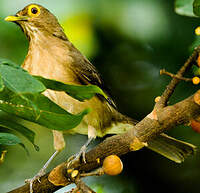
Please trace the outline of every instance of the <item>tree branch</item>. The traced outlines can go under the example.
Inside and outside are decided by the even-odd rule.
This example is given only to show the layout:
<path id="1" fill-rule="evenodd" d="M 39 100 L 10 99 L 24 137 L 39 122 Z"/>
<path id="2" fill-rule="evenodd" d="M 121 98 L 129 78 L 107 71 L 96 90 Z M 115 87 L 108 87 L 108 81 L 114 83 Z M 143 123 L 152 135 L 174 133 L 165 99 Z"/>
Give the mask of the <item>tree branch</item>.
<path id="1" fill-rule="evenodd" d="M 129 131 L 121 135 L 115 135 L 106 139 L 98 145 L 93 149 L 86 153 L 86 164 L 82 163 L 77 163 L 73 166 L 79 169 L 80 172 L 88 172 L 94 169 L 99 167 L 102 163 L 103 159 L 107 156 L 113 154 L 120 156 L 127 153 L 131 151 L 130 143 L 131 144 L 137 143 L 137 139 L 141 142 L 146 142 L 164 131 L 172 128 L 178 125 L 184 124 L 188 123 L 191 119 L 194 119 L 200 116 L 200 90 L 194 94 L 196 95 L 191 96 L 184 100 L 171 106 L 164 107 L 159 115 L 159 120 L 153 118 L 153 120 L 150 115 L 147 116 Z M 44 193 L 46 192 L 50 193 L 68 184 L 73 183 L 67 177 L 67 163 L 63 162 L 59 166 L 63 179 L 61 186 L 56 186 L 48 181 L 48 174 L 47 174 L 41 178 L 41 183 L 35 182 L 33 186 L 34 192 L 40 193 Z M 10 192 L 11 193 L 22 193 L 29 192 L 29 183 L 23 186 Z M 100 162 L 96 161 L 100 158 Z"/>
<path id="2" fill-rule="evenodd" d="M 182 101 L 171 106 L 166 106 L 167 103 L 173 92 L 180 80 L 184 79 L 183 76 L 186 71 L 193 63 L 197 58 L 200 51 L 200 47 L 199 45 L 181 68 L 176 75 L 171 76 L 172 80 L 166 88 L 159 100 L 156 104 L 153 111 L 135 126 L 127 132 L 121 135 L 115 135 L 111 137 L 106 138 L 104 141 L 88 152 L 86 154 L 86 164 L 77 162 L 72 166 L 77 169 L 78 169 L 80 173 L 89 172 L 101 166 L 104 158 L 112 154 L 120 156 L 127 153 L 131 151 L 140 149 L 148 143 L 148 141 L 152 139 L 161 133 L 176 126 L 188 123 L 192 119 L 194 119 L 200 116 L 200 90 L 193 95 Z M 56 167 L 50 174 L 48 173 L 41 178 L 41 184 L 37 181 L 34 182 L 33 187 L 34 192 L 41 193 L 51 193 L 61 188 L 62 187 L 74 182 L 76 182 L 69 177 L 69 172 L 67 172 L 67 162 L 63 162 L 63 163 Z M 8 193 L 24 193 L 29 192 L 29 183 L 14 190 Z M 90 190 L 87 186 L 79 181 L 84 188 Z M 50 183 L 51 180 L 54 184 Z"/>
<path id="3" fill-rule="evenodd" d="M 171 77 L 172 78 L 174 78 L 188 82 L 192 82 L 192 78 L 179 77 L 177 74 L 173 74 L 171 73 L 166 71 L 165 69 L 161 69 L 160 71 L 160 75 L 167 75 Z"/>
<path id="4" fill-rule="evenodd" d="M 198 48 L 195 48 L 192 54 L 180 69 L 176 75 L 172 79 L 168 86 L 167 86 L 160 99 L 156 104 L 155 107 L 156 109 L 160 109 L 166 106 L 167 103 L 172 94 L 173 94 L 174 90 L 179 82 L 180 82 L 180 79 L 184 75 L 188 68 L 190 68 L 192 66 L 193 62 L 196 62 L 196 60 L 200 52 L 200 46 L 196 47 Z M 175 78 L 177 77 L 176 76 L 179 77 L 179 78 Z"/>

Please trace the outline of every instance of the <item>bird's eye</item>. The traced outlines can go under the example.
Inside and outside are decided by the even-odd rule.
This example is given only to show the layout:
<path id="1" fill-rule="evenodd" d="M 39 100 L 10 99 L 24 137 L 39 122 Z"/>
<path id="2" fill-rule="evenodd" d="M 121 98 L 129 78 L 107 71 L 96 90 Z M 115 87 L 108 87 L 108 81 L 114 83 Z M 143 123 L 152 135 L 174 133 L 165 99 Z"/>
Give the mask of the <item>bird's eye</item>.
<path id="1" fill-rule="evenodd" d="M 31 10 L 32 14 L 37 14 L 38 10 L 36 7 L 33 7 Z"/>
<path id="2" fill-rule="evenodd" d="M 35 17 L 39 15 L 40 13 L 40 8 L 36 5 L 30 5 L 28 8 L 28 15 L 32 17 Z"/>

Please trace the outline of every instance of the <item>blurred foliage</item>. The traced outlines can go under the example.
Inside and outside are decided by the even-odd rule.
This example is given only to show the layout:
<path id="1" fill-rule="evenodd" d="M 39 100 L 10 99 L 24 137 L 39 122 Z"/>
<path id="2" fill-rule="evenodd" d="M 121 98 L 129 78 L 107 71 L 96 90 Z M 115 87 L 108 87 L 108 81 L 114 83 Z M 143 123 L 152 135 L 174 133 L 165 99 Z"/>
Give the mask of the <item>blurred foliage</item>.
<path id="1" fill-rule="evenodd" d="M 193 11 L 195 15 L 200 16 L 200 1 L 198 0 L 194 0 L 193 5 Z"/>
<path id="2" fill-rule="evenodd" d="M 98 45 L 94 29 L 92 23 L 92 16 L 91 16 L 87 13 L 81 13 L 79 14 L 73 15 L 66 20 L 61 21 L 62 25 L 65 30 L 65 31 L 69 38 L 69 40 L 73 42 L 75 46 L 79 48 L 81 52 L 83 52 L 87 57 L 91 57 L 95 55 L 97 51 L 98 47 Z"/>
<path id="3" fill-rule="evenodd" d="M 0 57 L 4 58 L 8 58 L 21 65 L 27 52 L 28 46 L 28 42 L 17 26 L 2 21 L 7 15 L 14 14 L 29 3 L 36 2 L 46 7 L 56 15 L 63 26 L 70 40 L 87 56 L 100 72 L 104 78 L 106 84 L 109 85 L 111 94 L 118 105 L 120 111 L 136 119 L 140 120 L 151 111 L 154 104 L 154 98 L 161 94 L 170 80 L 170 77 L 159 76 L 159 69 L 164 68 L 171 72 L 175 73 L 185 61 L 194 47 L 199 44 L 199 37 L 195 37 L 194 30 L 200 23 L 199 17 L 184 17 L 176 14 L 173 10 L 182 15 L 187 15 L 194 16 L 192 8 L 193 0 L 122 0 L 60 0 L 56 2 L 52 0 L 47 1 L 37 0 L 0 0 Z M 127 155 L 122 157 L 124 168 L 123 174 L 117 177 L 118 181 L 113 177 L 106 176 L 102 178 L 91 178 L 93 186 L 97 190 L 109 192 L 110 186 L 114 192 L 147 193 L 145 192 L 164 193 L 172 192 L 183 193 L 199 193 L 200 164 L 199 153 L 195 156 L 188 159 L 181 165 L 176 164 L 151 151 L 145 149 Z M 27 157 L 23 150 L 19 148 L 9 148 L 4 161 L 0 168 L 1 176 L 5 176 L 0 181 L 0 192 L 5 192 L 22 184 L 24 179 L 31 177 L 37 172 L 49 157 L 53 150 L 51 133 L 46 129 L 34 124 L 30 125 L 36 134 L 36 143 L 41 147 L 39 152 L 32 151 L 30 144 L 25 142 L 25 144 L 30 151 L 30 157 Z M 172 129 L 169 134 L 179 139 L 188 141 L 200 147 L 199 135 L 194 132 L 190 127 L 181 127 Z M 54 165 L 58 163 L 68 155 L 78 151 L 80 147 L 86 140 L 86 136 L 66 136 L 67 149 L 58 158 Z M 170 105 L 181 100 L 195 92 L 199 87 L 189 83 L 181 82 L 170 101 Z M 29 123 L 22 121 L 23 125 L 30 126 Z M 10 118 L 15 122 L 15 117 Z M 124 181 L 127 183 L 119 183 Z"/>
<path id="4" fill-rule="evenodd" d="M 194 16 L 195 13 L 193 13 L 193 4 L 194 0 L 175 0 L 175 10 L 177 14 L 188 16 Z M 194 3 L 195 7 L 196 7 L 196 6 Z"/>

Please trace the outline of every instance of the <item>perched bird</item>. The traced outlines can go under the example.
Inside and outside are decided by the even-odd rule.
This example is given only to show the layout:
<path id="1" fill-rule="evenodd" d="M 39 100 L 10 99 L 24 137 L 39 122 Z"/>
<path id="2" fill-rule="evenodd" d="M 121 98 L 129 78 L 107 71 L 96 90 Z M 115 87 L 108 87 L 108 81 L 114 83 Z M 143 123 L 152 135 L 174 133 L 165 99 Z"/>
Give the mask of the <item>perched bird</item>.
<path id="1" fill-rule="evenodd" d="M 86 57 L 79 52 L 68 39 L 55 16 L 45 8 L 37 4 L 30 4 L 20 11 L 14 16 L 9 16 L 4 20 L 13 22 L 20 26 L 22 30 L 29 40 L 29 46 L 28 53 L 22 65 L 23 68 L 33 75 L 38 75 L 50 79 L 54 79 L 68 84 L 79 85 L 86 85 L 91 84 L 99 86 L 105 92 L 108 94 L 106 90 L 101 77 L 94 66 L 90 63 Z M 71 97 L 64 92 L 50 90 L 46 90 L 43 94 L 63 108 L 72 113 L 78 113 L 88 107 L 92 108 L 92 112 L 85 116 L 80 125 L 73 129 L 67 132 L 84 134 L 88 135 L 88 142 L 82 147 L 78 157 L 83 155 L 89 142 L 97 136 L 102 137 L 108 134 L 119 134 L 124 132 L 133 127 L 137 123 L 134 120 L 120 113 L 116 108 L 116 106 L 112 100 L 107 101 L 99 95 L 97 95 L 91 99 L 84 102 L 81 102 Z M 186 156 L 194 153 L 195 147 L 191 144 L 177 140 L 164 134 L 162 134 L 149 142 L 147 147 L 178 163 L 182 162 Z M 55 155 L 65 147 L 65 143 L 62 132 L 53 130 L 55 153 L 45 165 L 43 169 L 35 176 L 31 182 L 41 176 L 44 172 L 44 171 Z"/>

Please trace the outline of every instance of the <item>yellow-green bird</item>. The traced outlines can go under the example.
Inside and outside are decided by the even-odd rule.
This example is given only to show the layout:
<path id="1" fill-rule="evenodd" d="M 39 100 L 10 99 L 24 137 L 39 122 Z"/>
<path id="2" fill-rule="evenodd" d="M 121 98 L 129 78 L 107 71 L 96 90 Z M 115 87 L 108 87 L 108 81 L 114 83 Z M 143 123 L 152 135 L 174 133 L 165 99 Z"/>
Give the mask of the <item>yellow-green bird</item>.
<path id="1" fill-rule="evenodd" d="M 79 85 L 87 85 L 91 84 L 99 86 L 106 94 L 107 93 L 101 77 L 96 69 L 82 53 L 69 41 L 57 19 L 50 11 L 38 4 L 30 4 L 20 11 L 14 16 L 9 16 L 4 20 L 13 22 L 20 26 L 22 30 L 29 40 L 29 46 L 28 53 L 22 65 L 23 68 L 33 75 L 38 75 L 50 79 L 54 79 L 68 84 Z M 67 132 L 74 133 L 78 133 L 88 135 L 88 141 L 81 149 L 78 158 L 83 155 L 89 142 L 97 136 L 102 137 L 108 134 L 119 134 L 124 132 L 133 127 L 137 123 L 133 119 L 121 114 L 116 108 L 114 103 L 110 98 L 109 102 L 98 95 L 87 101 L 81 102 L 71 97 L 64 92 L 50 90 L 46 90 L 43 94 L 63 108 L 72 113 L 76 114 L 87 108 L 92 108 L 92 112 L 85 116 L 80 125 Z M 186 156 L 194 153 L 196 147 L 191 144 L 177 140 L 164 134 L 162 134 L 149 142 L 147 147 L 178 163 L 182 162 Z M 54 147 L 56 151 L 43 168 L 30 182 L 32 192 L 32 185 L 33 181 L 43 175 L 46 168 L 56 154 L 62 150 L 65 146 L 65 142 L 63 136 L 63 132 L 59 131 L 53 130 L 54 142 Z"/>

